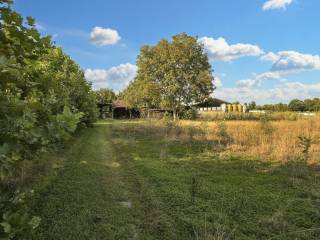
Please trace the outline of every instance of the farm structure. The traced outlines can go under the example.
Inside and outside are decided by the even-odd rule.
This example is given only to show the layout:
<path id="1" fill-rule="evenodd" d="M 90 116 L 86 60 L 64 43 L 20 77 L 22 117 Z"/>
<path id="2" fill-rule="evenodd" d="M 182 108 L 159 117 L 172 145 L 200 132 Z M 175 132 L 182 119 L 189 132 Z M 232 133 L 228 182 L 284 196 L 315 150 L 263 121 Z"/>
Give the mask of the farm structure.
<path id="1" fill-rule="evenodd" d="M 140 111 L 134 108 L 128 107 L 128 106 L 125 101 L 121 100 L 115 100 L 109 103 L 98 103 L 97 106 L 99 110 L 99 117 L 103 119 L 107 118 L 120 119 L 124 119 L 129 118 L 127 119 L 134 118 L 139 118 L 140 116 Z"/>
<path id="2" fill-rule="evenodd" d="M 145 108 L 139 109 L 129 107 L 125 101 L 121 100 L 115 100 L 108 103 L 96 103 L 99 110 L 99 117 L 103 119 L 107 118 L 120 119 L 127 119 L 143 117 L 154 118 L 161 118 L 167 115 L 172 116 L 172 110 L 164 109 L 149 109 Z M 231 104 L 225 101 L 215 98 L 209 98 L 208 100 L 198 104 L 191 106 L 199 112 L 243 112 L 247 112 L 247 108 L 246 105 L 238 104 Z"/>
<path id="3" fill-rule="evenodd" d="M 208 100 L 193 106 L 200 112 L 245 112 L 243 113 L 247 112 L 247 107 L 246 105 L 238 104 L 233 104 L 226 102 L 226 101 L 215 98 L 209 98 Z"/>
<path id="4" fill-rule="evenodd" d="M 246 105 L 238 104 L 222 104 L 221 106 L 222 112 L 237 112 L 244 113 L 248 112 L 247 106 Z"/>
<path id="5" fill-rule="evenodd" d="M 172 110 L 166 109 L 147 109 L 146 112 L 146 117 L 149 118 L 153 118 L 160 119 L 167 115 L 168 116 L 173 116 L 173 114 Z"/>

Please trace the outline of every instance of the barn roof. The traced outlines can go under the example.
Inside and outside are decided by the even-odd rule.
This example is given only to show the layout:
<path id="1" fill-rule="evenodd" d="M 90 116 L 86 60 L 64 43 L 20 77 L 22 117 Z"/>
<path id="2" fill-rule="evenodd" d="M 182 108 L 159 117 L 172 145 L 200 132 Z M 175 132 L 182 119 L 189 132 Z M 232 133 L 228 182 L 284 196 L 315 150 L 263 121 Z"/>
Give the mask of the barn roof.
<path id="1" fill-rule="evenodd" d="M 127 108 L 128 104 L 123 100 L 115 100 L 113 101 L 112 102 L 112 107 L 115 108 Z"/>
<path id="2" fill-rule="evenodd" d="M 206 101 L 193 105 L 196 107 L 219 107 L 223 104 L 229 104 L 229 103 L 223 100 L 215 98 L 210 98 L 212 97 L 208 98 Z"/>

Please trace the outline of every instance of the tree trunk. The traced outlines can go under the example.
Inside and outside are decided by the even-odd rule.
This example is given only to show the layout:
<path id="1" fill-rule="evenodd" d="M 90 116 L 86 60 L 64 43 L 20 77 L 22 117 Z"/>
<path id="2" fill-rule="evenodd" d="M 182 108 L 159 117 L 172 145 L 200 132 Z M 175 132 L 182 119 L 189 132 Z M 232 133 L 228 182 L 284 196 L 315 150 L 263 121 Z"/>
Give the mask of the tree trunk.
<path id="1" fill-rule="evenodd" d="M 173 117 L 174 121 L 178 120 L 177 109 L 175 108 L 173 108 Z"/>

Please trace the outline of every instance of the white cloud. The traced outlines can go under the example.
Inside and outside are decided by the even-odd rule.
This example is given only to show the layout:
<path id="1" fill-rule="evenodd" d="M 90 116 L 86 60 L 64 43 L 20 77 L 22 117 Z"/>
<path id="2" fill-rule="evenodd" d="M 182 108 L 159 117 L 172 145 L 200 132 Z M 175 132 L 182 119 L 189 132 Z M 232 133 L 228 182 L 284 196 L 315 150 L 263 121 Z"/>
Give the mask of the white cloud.
<path id="1" fill-rule="evenodd" d="M 260 59 L 263 61 L 266 61 L 277 62 L 275 61 L 279 60 L 279 56 L 276 54 L 272 52 L 268 52 L 270 53 L 264 54 L 263 57 L 262 55 Z"/>
<path id="2" fill-rule="evenodd" d="M 279 79 L 285 75 L 286 73 L 287 72 L 273 71 L 268 71 L 270 72 L 266 72 L 261 74 L 256 75 L 256 79 L 263 81 L 266 80 L 275 80 Z"/>
<path id="3" fill-rule="evenodd" d="M 260 59 L 264 61 L 268 61 L 272 62 L 272 66 L 271 71 L 276 72 L 287 72 L 287 73 L 304 71 L 309 70 L 319 70 L 320 68 L 320 55 L 317 55 L 305 54 L 294 51 L 281 51 L 277 53 L 270 52 L 262 56 Z"/>
<path id="4" fill-rule="evenodd" d="M 279 9 L 286 9 L 289 5 L 293 3 L 293 0 L 269 0 L 264 3 L 262 8 L 266 11 L 266 10 Z"/>
<path id="5" fill-rule="evenodd" d="M 304 84 L 300 82 L 285 82 L 280 85 L 273 88 L 265 89 L 239 88 L 222 88 L 218 89 L 214 92 L 214 96 L 221 99 L 232 102 L 234 101 L 247 102 L 255 101 L 260 104 L 269 103 L 288 102 L 295 98 L 302 99 L 318 97 L 320 94 L 320 83 L 312 84 Z"/>
<path id="6" fill-rule="evenodd" d="M 131 80 L 133 80 L 136 75 L 137 70 L 137 66 L 129 63 L 125 63 L 127 64 L 121 64 L 117 66 L 109 68 L 110 69 L 86 69 L 85 72 L 85 76 L 87 80 L 88 81 L 92 83 L 94 89 L 105 88 L 111 88 L 116 91 L 119 91 L 126 87 Z"/>
<path id="7" fill-rule="evenodd" d="M 198 42 L 203 45 L 205 50 L 209 56 L 210 60 L 214 60 L 218 61 L 218 60 L 227 62 L 230 61 L 234 60 L 241 57 L 250 56 L 260 56 L 264 52 L 256 45 L 239 43 L 231 45 L 228 44 L 224 38 L 220 38 L 216 39 L 208 37 L 201 37 L 203 38 L 199 38 Z"/>
<path id="8" fill-rule="evenodd" d="M 240 80 L 237 82 L 237 86 L 240 87 L 246 88 L 250 88 L 258 86 L 260 86 L 263 81 L 270 80 L 278 80 L 280 79 L 288 73 L 285 71 L 268 71 L 270 72 L 265 72 L 257 75 L 252 79 Z"/>
<path id="9" fill-rule="evenodd" d="M 260 81 L 256 79 L 247 79 L 243 80 L 239 80 L 237 83 L 237 86 L 241 88 L 249 88 L 254 87 L 260 85 Z"/>
<path id="10" fill-rule="evenodd" d="M 237 87 L 250 88 L 255 87 L 260 85 L 263 81 L 270 80 L 283 80 L 282 78 L 288 75 L 304 71 L 316 70 L 320 70 L 320 55 L 303 54 L 295 51 L 281 51 L 277 53 L 270 52 L 260 57 L 260 59 L 264 61 L 268 61 L 272 62 L 272 66 L 270 71 L 262 73 L 257 75 L 252 79 L 241 80 L 237 82 Z"/>
<path id="11" fill-rule="evenodd" d="M 121 38 L 116 30 L 110 29 L 111 28 L 94 27 L 90 34 L 90 41 L 94 44 L 101 46 L 112 45 L 116 44 Z"/>

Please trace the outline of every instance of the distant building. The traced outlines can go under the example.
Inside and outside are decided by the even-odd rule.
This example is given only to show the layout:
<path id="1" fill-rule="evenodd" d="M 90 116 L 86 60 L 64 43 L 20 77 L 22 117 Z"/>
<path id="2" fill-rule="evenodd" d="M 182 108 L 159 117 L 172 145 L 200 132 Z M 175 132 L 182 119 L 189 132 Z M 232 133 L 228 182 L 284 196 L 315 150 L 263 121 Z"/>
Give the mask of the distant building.
<path id="1" fill-rule="evenodd" d="M 115 100 L 109 103 L 98 103 L 97 106 L 99 110 L 100 116 L 100 118 L 108 118 L 123 119 L 128 118 L 128 119 L 132 118 L 136 118 L 140 117 L 140 112 L 136 109 L 129 107 L 128 106 L 126 102 L 122 100 Z"/>
<path id="2" fill-rule="evenodd" d="M 299 115 L 308 116 L 316 116 L 316 113 L 310 112 L 302 112 L 298 114 L 301 114 Z"/>
<path id="3" fill-rule="evenodd" d="M 251 110 L 248 112 L 253 113 L 266 113 L 266 111 L 264 110 Z"/>
<path id="4" fill-rule="evenodd" d="M 222 106 L 221 107 L 223 112 L 235 112 L 244 113 L 248 112 L 247 106 L 246 105 L 238 104 L 222 104 Z"/>
<path id="5" fill-rule="evenodd" d="M 238 104 L 233 104 L 226 102 L 226 101 L 215 98 L 209 98 L 208 100 L 201 103 L 199 103 L 193 106 L 201 113 L 202 112 L 247 112 L 247 110 L 248 110 L 246 105 Z"/>
<path id="6" fill-rule="evenodd" d="M 230 104 L 228 102 L 215 98 L 210 98 L 205 101 L 194 105 L 193 107 L 194 107 L 200 112 L 217 111 L 222 111 L 222 105 Z"/>

